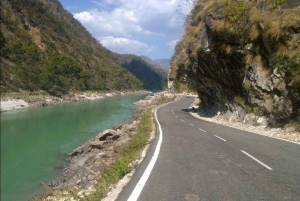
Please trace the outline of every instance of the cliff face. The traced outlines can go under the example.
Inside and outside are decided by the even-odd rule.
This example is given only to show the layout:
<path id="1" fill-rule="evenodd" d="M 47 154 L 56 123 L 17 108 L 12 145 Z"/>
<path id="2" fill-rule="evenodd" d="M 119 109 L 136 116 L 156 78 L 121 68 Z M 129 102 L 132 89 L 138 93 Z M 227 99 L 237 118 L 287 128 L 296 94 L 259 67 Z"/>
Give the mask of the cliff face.
<path id="1" fill-rule="evenodd" d="M 71 90 L 127 90 L 142 89 L 142 82 L 115 62 L 112 52 L 101 46 L 97 40 L 90 35 L 88 31 L 67 11 L 65 10 L 57 0 L 1 0 L 1 31 L 0 35 L 1 47 L 1 92 L 7 92 L 25 90 L 44 90 L 53 95 L 60 95 L 66 93 Z"/>
<path id="2" fill-rule="evenodd" d="M 254 123 L 261 116 L 267 117 L 269 124 L 288 123 L 292 118 L 300 123 L 300 2 L 296 0 L 248 1 L 237 1 L 199 0 L 189 15 L 185 33 L 181 41 L 177 44 L 171 64 L 170 78 L 186 84 L 197 92 L 201 101 L 200 108 L 212 116 L 218 112 L 231 114 L 233 119 Z"/>

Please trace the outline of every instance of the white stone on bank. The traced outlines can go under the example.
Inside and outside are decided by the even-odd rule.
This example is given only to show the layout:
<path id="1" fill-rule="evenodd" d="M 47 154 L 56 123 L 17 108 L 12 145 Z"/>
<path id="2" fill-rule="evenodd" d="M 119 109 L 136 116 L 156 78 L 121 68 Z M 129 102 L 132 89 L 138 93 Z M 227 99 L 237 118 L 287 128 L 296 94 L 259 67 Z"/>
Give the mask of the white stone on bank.
<path id="1" fill-rule="evenodd" d="M 1 101 L 1 111 L 7 111 L 17 109 L 22 109 L 30 106 L 29 105 L 29 104 L 23 100 L 21 99 L 19 99 L 17 100 Z"/>

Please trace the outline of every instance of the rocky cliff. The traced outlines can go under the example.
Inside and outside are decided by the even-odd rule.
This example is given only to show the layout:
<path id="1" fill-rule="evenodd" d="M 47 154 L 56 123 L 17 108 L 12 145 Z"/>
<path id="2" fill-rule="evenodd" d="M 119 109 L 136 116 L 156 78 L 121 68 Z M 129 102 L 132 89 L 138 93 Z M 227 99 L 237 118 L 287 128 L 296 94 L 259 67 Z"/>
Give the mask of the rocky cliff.
<path id="1" fill-rule="evenodd" d="M 171 62 L 171 71 L 169 78 L 187 85 L 197 92 L 201 100 L 200 109 L 210 115 L 219 114 L 230 114 L 230 118 L 237 120 L 255 124 L 260 123 L 271 125 L 285 124 L 292 119 L 300 123 L 300 2 L 296 0 L 272 0 L 266 1 L 258 0 L 254 1 L 242 0 L 237 1 L 233 0 L 199 0 L 187 18 L 186 29 L 181 41 L 175 46 L 175 53 Z"/>

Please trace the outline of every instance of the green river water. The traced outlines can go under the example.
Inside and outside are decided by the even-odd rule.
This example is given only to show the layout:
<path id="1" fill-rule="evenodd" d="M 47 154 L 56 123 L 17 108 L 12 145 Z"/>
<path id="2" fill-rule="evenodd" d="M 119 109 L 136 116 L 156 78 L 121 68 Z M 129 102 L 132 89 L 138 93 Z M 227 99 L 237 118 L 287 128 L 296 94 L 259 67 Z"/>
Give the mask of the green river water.
<path id="1" fill-rule="evenodd" d="M 1 113 L 1 201 L 22 201 L 29 200 L 33 194 L 41 193 L 41 189 L 40 182 L 49 181 L 62 172 L 62 166 L 65 165 L 65 156 L 89 139 L 95 136 L 101 131 L 114 126 L 112 125 L 127 123 L 131 118 L 137 107 L 132 103 L 143 98 L 147 95 L 128 95 L 124 96 L 119 96 L 86 102 L 74 102 L 45 107 L 33 108 L 16 111 Z"/>

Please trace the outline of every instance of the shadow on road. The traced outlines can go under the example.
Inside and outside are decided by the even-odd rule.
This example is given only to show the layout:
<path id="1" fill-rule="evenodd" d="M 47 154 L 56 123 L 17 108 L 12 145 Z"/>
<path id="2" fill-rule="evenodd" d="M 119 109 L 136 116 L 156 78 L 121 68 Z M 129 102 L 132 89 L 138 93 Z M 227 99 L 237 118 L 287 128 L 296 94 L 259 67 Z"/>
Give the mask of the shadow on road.
<path id="1" fill-rule="evenodd" d="M 190 112 L 189 109 L 182 109 L 182 111 L 186 112 Z"/>

